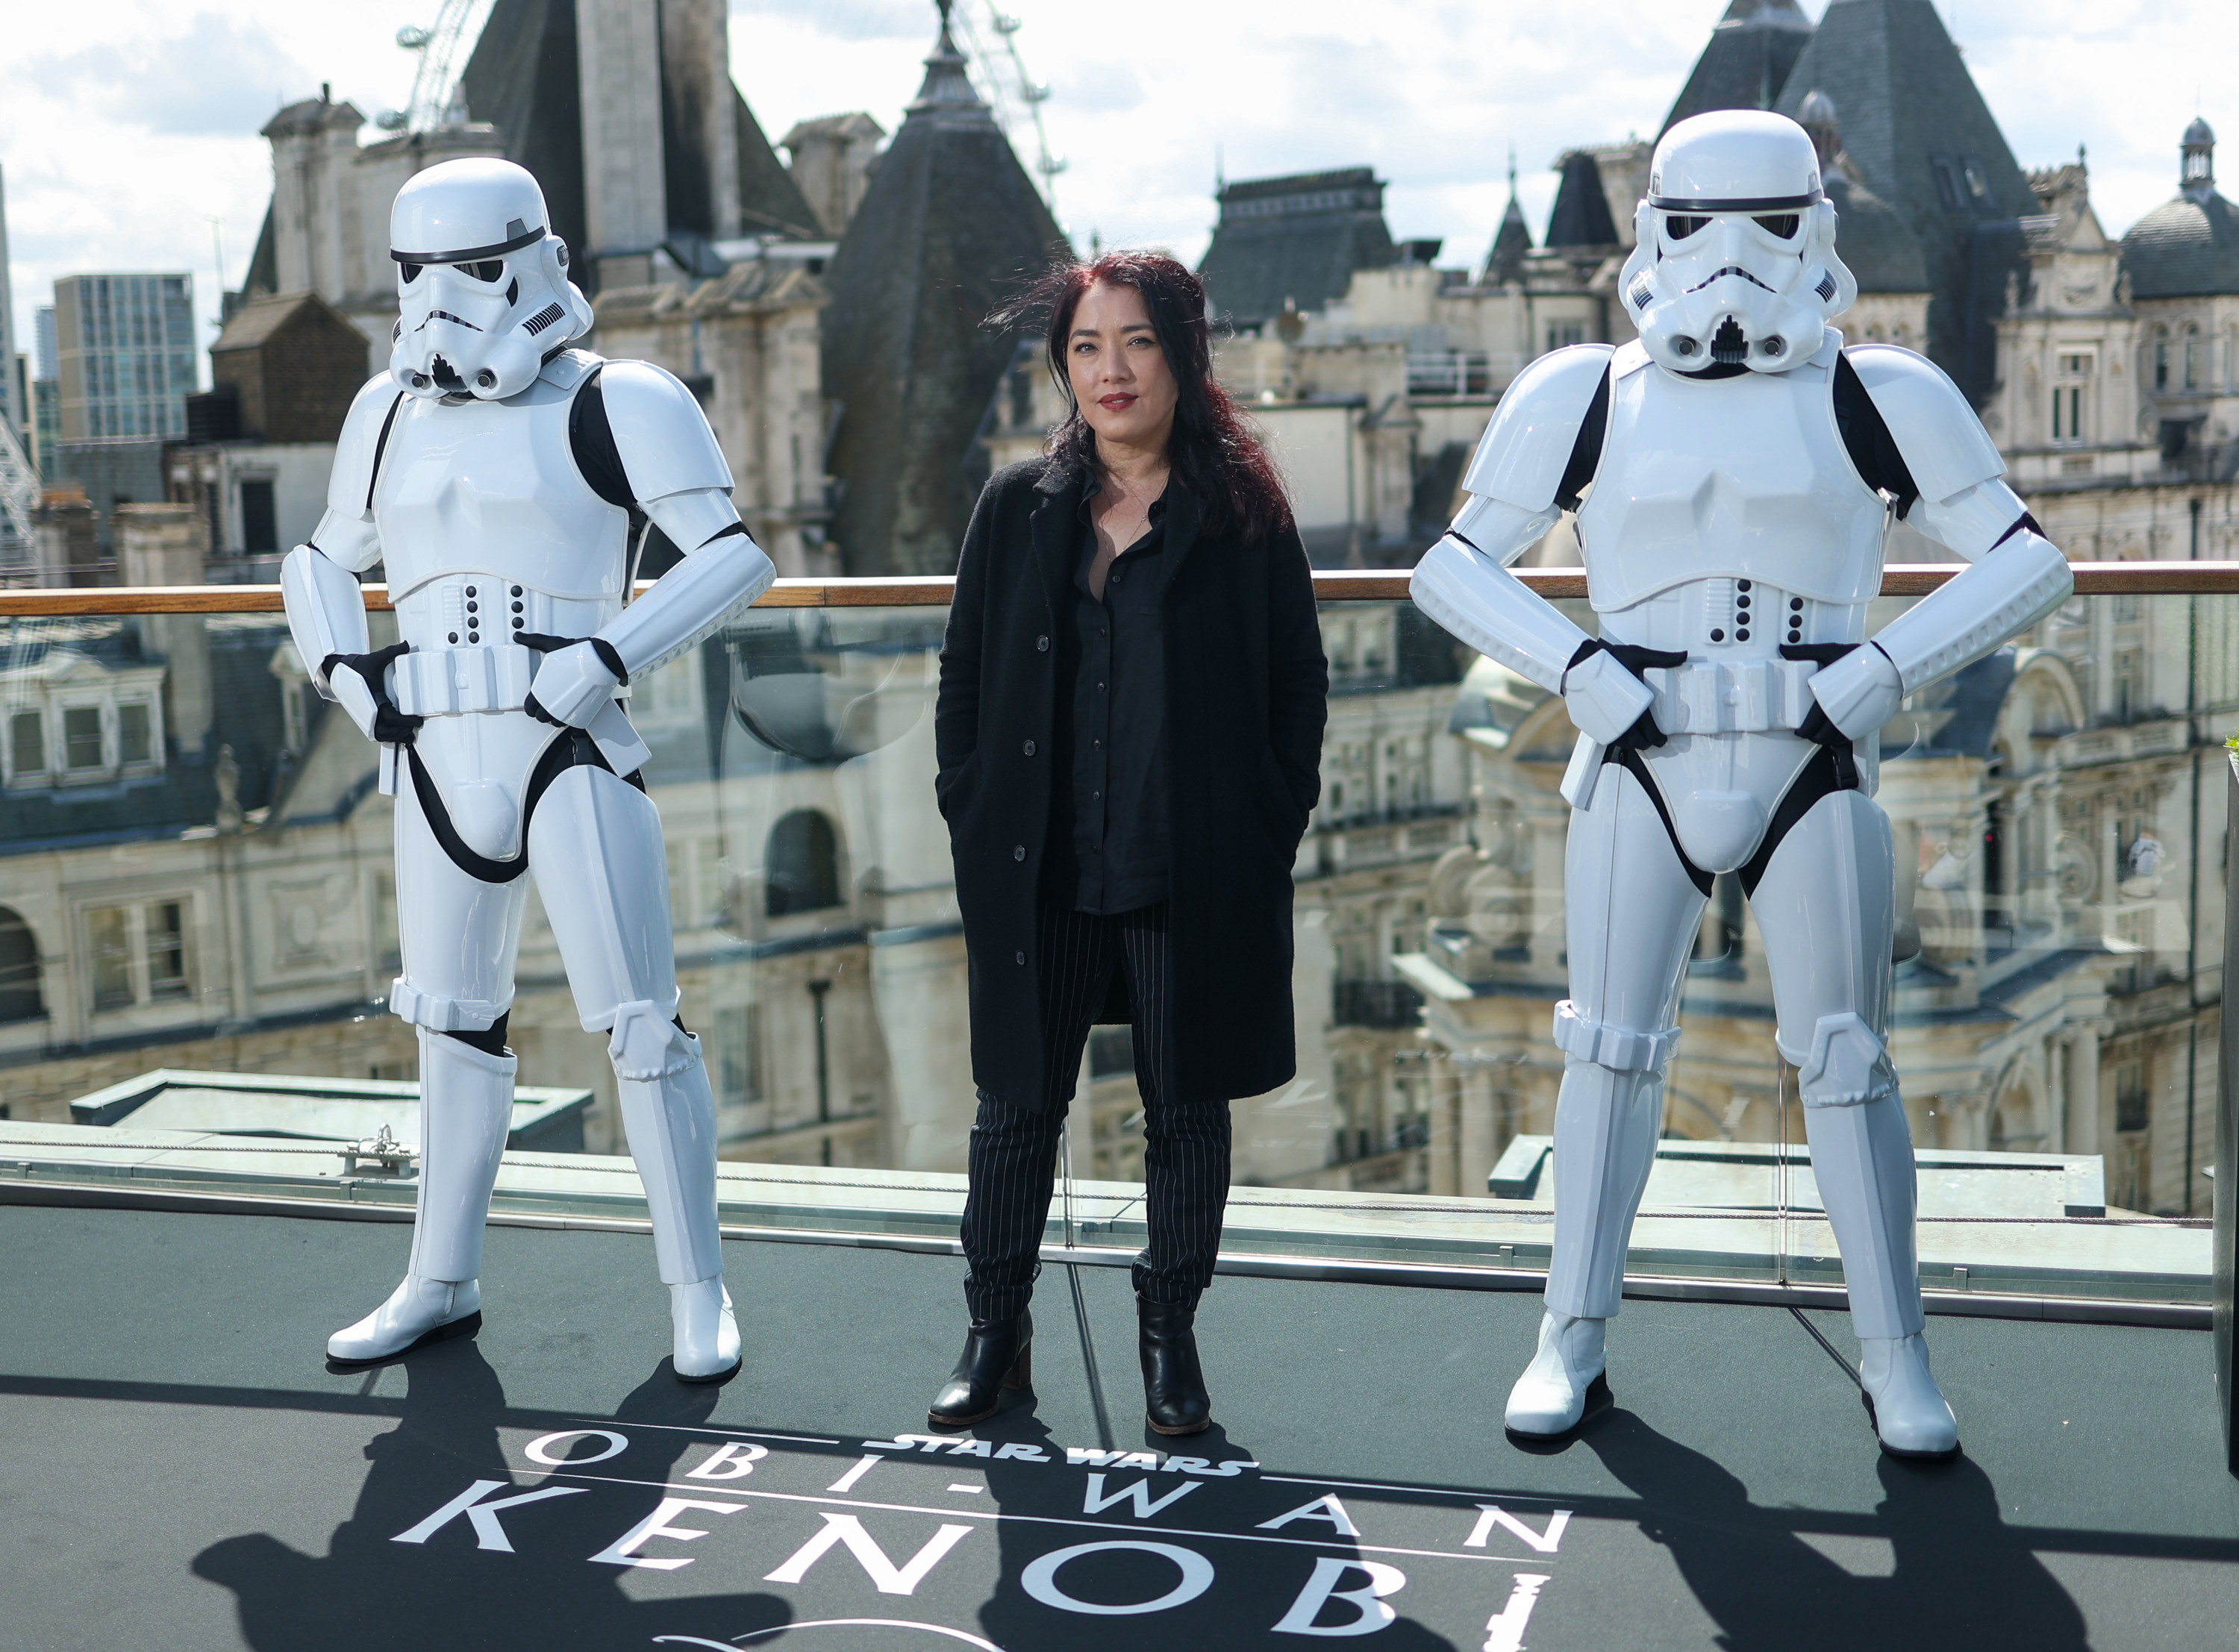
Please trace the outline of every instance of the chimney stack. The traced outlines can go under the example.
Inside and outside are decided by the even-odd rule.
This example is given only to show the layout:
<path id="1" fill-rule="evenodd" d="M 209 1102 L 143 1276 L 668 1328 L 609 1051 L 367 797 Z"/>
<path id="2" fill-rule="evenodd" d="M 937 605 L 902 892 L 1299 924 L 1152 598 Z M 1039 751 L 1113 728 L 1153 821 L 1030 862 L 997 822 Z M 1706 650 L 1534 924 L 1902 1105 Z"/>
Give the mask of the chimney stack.
<path id="1" fill-rule="evenodd" d="M 207 548 L 207 521 L 190 506 L 183 504 L 123 504 L 113 512 L 121 583 L 129 586 L 188 586 L 203 584 Z M 209 640 L 204 619 L 199 614 L 145 615 L 137 622 L 145 647 L 165 660 L 169 668 L 163 693 L 167 730 L 182 754 L 200 760 L 212 730 L 215 713 Z"/>

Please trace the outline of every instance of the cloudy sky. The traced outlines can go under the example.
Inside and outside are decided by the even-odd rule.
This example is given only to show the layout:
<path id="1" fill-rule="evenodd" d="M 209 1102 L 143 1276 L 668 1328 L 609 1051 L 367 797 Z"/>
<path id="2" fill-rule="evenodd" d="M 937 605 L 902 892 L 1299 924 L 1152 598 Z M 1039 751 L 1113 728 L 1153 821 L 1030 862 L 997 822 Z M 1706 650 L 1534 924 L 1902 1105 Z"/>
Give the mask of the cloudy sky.
<path id="1" fill-rule="evenodd" d="M 1654 131 L 1727 0 L 1173 0 L 1095 8 L 1074 0 L 998 0 L 1022 24 L 1014 37 L 1030 75 L 1051 90 L 1044 109 L 1051 149 L 1070 163 L 1054 182 L 1060 218 L 1079 242 L 1162 244 L 1194 261 L 1210 233 L 1216 164 L 1231 178 L 1367 163 L 1390 182 L 1386 214 L 1396 236 L 1444 236 L 1446 262 L 1480 262 L 1505 203 L 1511 147 L 1535 236 L 1553 197 L 1552 160 L 1566 146 Z M 255 132 L 282 102 L 315 94 L 322 79 L 369 115 L 408 101 L 417 58 L 393 43 L 398 25 L 431 21 L 437 1 L 103 0 L 63 5 L 11 6 L 9 64 L 0 70 L 0 170 L 4 172 L 18 348 L 30 350 L 31 313 L 59 275 L 88 269 L 189 269 L 205 319 L 212 313 L 221 242 L 227 283 L 239 283 L 269 193 L 269 150 Z M 2239 8 L 2228 0 L 1937 0 L 2021 164 L 2048 165 L 2088 144 L 2101 220 L 2116 234 L 2175 192 L 2177 135 L 2196 110 L 2239 141 L 2239 97 L 2229 72 L 2239 42 Z M 932 0 L 731 0 L 734 76 L 773 139 L 801 117 L 862 108 L 892 130 L 918 83 L 934 23 Z M 991 47 L 990 0 L 961 0 Z M 1014 134 L 1031 160 L 1031 129 Z"/>

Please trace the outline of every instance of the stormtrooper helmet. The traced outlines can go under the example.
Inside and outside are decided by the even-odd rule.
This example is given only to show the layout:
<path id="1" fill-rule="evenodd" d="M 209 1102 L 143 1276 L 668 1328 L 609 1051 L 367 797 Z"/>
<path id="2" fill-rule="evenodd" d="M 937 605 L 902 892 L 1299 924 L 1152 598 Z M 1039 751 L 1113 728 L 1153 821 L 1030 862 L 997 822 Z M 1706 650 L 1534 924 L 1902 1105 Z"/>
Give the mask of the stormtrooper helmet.
<path id="1" fill-rule="evenodd" d="M 1851 306 L 1857 282 L 1836 254 L 1837 214 L 1824 195 L 1817 153 L 1804 128 L 1784 116 L 1762 111 L 1717 111 L 1681 121 L 1662 138 L 1652 158 L 1649 190 L 1636 216 L 1637 245 L 1620 277 L 1624 302 L 1653 360 L 1674 374 L 1781 372 L 1810 360 L 1822 345 L 1828 322 Z"/>
<path id="2" fill-rule="evenodd" d="M 548 355 L 593 324 L 589 302 L 567 279 L 568 252 L 551 228 L 541 188 L 528 169 L 502 159 L 482 157 L 445 162 L 416 174 L 399 192 L 392 209 L 391 256 L 398 267 L 400 309 L 389 372 L 407 394 L 433 400 L 501 400 L 528 388 Z"/>

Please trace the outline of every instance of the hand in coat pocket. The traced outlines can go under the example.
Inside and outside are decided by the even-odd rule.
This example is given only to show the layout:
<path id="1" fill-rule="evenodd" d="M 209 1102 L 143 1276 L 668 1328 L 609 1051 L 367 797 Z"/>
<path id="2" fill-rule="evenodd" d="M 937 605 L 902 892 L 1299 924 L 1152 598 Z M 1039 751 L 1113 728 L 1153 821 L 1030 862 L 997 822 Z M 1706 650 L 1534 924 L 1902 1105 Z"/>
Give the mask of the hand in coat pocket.
<path id="1" fill-rule="evenodd" d="M 1257 767 L 1257 784 L 1263 816 L 1275 841 L 1295 850 L 1305 832 L 1308 819 L 1306 813 L 1300 810 L 1279 764 L 1271 751 L 1262 748 Z"/>
<path id="2" fill-rule="evenodd" d="M 973 794 L 973 784 L 977 770 L 980 753 L 976 750 L 947 775 L 935 777 L 936 804 L 944 819 L 953 827 Z"/>

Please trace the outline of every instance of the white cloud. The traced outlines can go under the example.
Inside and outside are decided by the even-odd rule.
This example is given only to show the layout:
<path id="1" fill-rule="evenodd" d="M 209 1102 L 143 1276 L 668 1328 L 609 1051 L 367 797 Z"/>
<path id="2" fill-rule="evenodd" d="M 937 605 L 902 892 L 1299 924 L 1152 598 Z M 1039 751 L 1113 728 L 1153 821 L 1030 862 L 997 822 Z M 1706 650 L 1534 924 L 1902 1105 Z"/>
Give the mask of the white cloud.
<path id="1" fill-rule="evenodd" d="M 250 89 L 269 88 L 274 96 L 311 78 L 256 20 L 239 25 L 212 13 L 202 13 L 176 35 L 97 44 L 77 51 L 32 58 L 21 67 L 23 78 L 113 123 L 134 125 L 156 135 L 239 135 L 244 96 Z"/>
<path id="2" fill-rule="evenodd" d="M 1537 231 L 1552 200 L 1554 157 L 1570 145 L 1654 131 L 1726 0 L 1136 0 L 1122 12 L 1066 0 L 996 0 L 1024 23 L 1017 39 L 1033 75 L 1053 88 L 1044 112 L 1053 149 L 1071 162 L 1056 187 L 1060 218 L 1082 242 L 1163 244 L 1194 259 L 1209 236 L 1216 156 L 1231 177 L 1367 163 L 1391 182 L 1386 211 L 1397 236 L 1444 236 L 1450 261 L 1480 261 L 1505 204 L 1507 153 L 1516 148 L 1526 211 Z M 392 43 L 397 24 L 433 20 L 436 0 L 394 0 L 383 6 L 249 0 L 107 0 L 98 8 L 22 3 L 10 10 L 10 73 L 0 111 L 18 336 L 58 275 L 92 268 L 192 270 L 201 314 L 216 313 L 210 217 L 223 217 L 228 282 L 239 283 L 269 193 L 269 154 L 256 133 L 282 100 L 315 95 L 322 79 L 369 115 L 408 101 L 416 59 Z M 2052 164 L 2088 143 L 2102 220 L 2116 234 L 2175 191 L 2177 136 L 2197 107 L 2239 143 L 2239 109 L 2226 71 L 2239 44 L 2239 9 L 2226 0 L 1943 0 L 1941 8 L 2022 164 Z M 863 108 L 893 130 L 919 83 L 935 22 L 930 0 L 733 0 L 734 74 L 773 140 L 802 117 Z M 989 0 L 958 0 L 979 23 Z"/>

